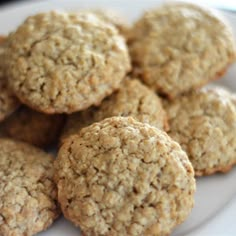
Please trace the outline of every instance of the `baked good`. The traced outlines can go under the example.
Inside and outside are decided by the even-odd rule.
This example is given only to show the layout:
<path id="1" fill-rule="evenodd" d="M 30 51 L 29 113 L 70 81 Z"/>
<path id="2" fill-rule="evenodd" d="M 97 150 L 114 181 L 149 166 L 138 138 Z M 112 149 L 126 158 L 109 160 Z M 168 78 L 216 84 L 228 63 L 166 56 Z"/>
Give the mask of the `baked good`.
<path id="1" fill-rule="evenodd" d="M 0 125 L 0 130 L 5 136 L 22 141 L 26 142 L 39 147 L 44 148 L 48 147 L 53 144 L 57 141 L 64 124 L 65 117 L 62 115 L 49 115 L 38 112 L 24 106 L 22 106 L 14 113 Z"/>
<path id="2" fill-rule="evenodd" d="M 180 94 L 199 88 L 211 81 L 220 78 L 235 59 L 235 44 L 231 29 L 220 15 L 208 9 L 189 3 L 172 2 L 163 5 L 156 9 L 146 12 L 135 24 L 130 34 L 130 41 L 129 43 L 131 56 L 135 67 L 134 72 L 140 74 L 143 80 L 148 86 L 171 99 L 175 98 Z"/>
<path id="3" fill-rule="evenodd" d="M 16 110 L 19 105 L 19 103 L 18 101 L 13 94 L 9 89 L 7 85 L 7 79 L 4 74 L 3 58 L 4 46 L 6 37 L 4 36 L 0 36 L 0 121 L 4 120 L 7 116 L 8 116 L 15 110 Z"/>
<path id="4" fill-rule="evenodd" d="M 107 96 L 119 87 L 121 82 L 130 68 L 130 62 L 127 48 L 123 38 L 118 32 L 115 27 L 100 20 L 93 14 L 72 14 L 60 12 L 49 12 L 35 15 L 30 17 L 14 32 L 10 34 L 6 48 L 6 55 L 7 73 L 10 78 L 9 84 L 11 88 L 22 102 L 34 109 L 46 113 L 70 113 L 88 108 L 92 105 L 98 105 Z"/>
<path id="5" fill-rule="evenodd" d="M 163 108 L 160 100 L 158 96 L 146 86 L 142 84 L 136 79 L 126 79 L 123 83 L 120 89 L 104 100 L 98 108 L 94 107 L 81 112 L 70 115 L 67 120 L 62 136 L 62 140 L 72 134 L 78 133 L 80 129 L 93 123 L 97 121 L 100 121 L 106 118 L 114 116 L 131 116 L 137 120 L 141 122 L 147 123 L 163 130 L 168 130 L 168 126 L 166 113 Z"/>
<path id="6" fill-rule="evenodd" d="M 172 102 L 167 102 L 165 107 L 169 118 L 170 130 L 169 135 L 180 144 L 187 153 L 190 160 L 194 168 L 196 176 L 208 175 L 213 174 L 216 172 L 228 172 L 236 162 L 236 107 L 231 97 L 228 92 L 214 88 L 209 88 L 193 92 L 185 95 Z"/>
<path id="7" fill-rule="evenodd" d="M 129 117 L 112 117 L 82 129 L 79 134 L 69 137 L 61 147 L 55 163 L 55 178 L 58 188 L 58 197 L 64 216 L 82 229 L 83 235 L 92 236 L 105 235 L 168 235 L 174 227 L 185 220 L 193 206 L 193 196 L 195 189 L 195 182 L 193 168 L 187 157 L 186 153 L 164 132 L 152 126 L 137 121 Z"/>
<path id="8" fill-rule="evenodd" d="M 59 210 L 57 202 L 57 195 L 56 186 L 53 180 L 53 157 L 50 155 L 36 148 L 25 143 L 13 141 L 13 140 L 0 138 L 0 187 L 0 235 L 5 236 L 17 236 L 21 235 L 30 236 L 35 234 L 48 228 L 59 215 Z"/>

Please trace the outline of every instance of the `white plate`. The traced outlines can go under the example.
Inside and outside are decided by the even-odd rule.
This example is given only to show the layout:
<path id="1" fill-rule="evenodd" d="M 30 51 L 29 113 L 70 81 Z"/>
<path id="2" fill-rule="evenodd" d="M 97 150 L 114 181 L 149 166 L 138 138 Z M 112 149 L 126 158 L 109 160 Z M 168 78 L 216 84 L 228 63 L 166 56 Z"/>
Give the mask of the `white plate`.
<path id="1" fill-rule="evenodd" d="M 236 167 L 228 175 L 216 175 L 208 177 L 204 177 L 197 180 L 197 191 L 195 197 L 195 201 L 196 203 L 191 215 L 185 223 L 180 226 L 173 232 L 172 236 L 181 236 L 185 235 L 192 236 L 204 235 L 202 236 L 221 235 L 236 235 L 236 226 L 234 222 L 236 218 L 236 187 L 235 183 L 236 177 Z M 107 0 L 91 0 L 69 1 L 63 0 L 57 1 L 53 1 L 30 2 L 15 4 L 0 9 L 0 33 L 6 33 L 12 30 L 27 16 L 40 11 L 47 11 L 51 9 L 64 9 L 71 10 L 80 9 L 86 7 L 106 7 L 116 9 L 126 15 L 131 21 L 138 17 L 142 11 L 151 7 L 158 5 L 161 1 L 147 0 L 143 1 L 125 0 L 115 0 L 111 1 Z M 78 236 L 80 231 L 62 217 L 56 221 L 52 227 L 43 233 L 39 234 L 41 236 Z M 225 78 L 217 83 L 224 85 L 234 91 L 236 91 L 236 66 L 232 66 Z M 227 13 L 226 15 L 235 31 L 236 33 L 236 16 Z"/>

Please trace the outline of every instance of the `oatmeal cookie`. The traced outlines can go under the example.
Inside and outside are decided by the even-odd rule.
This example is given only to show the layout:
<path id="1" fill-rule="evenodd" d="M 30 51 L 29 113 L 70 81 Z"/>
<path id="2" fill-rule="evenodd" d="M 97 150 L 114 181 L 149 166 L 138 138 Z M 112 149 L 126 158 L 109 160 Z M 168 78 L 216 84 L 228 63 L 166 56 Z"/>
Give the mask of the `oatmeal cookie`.
<path id="1" fill-rule="evenodd" d="M 174 227 L 184 221 L 193 207 L 193 196 L 195 189 L 195 182 L 193 168 L 186 155 L 179 145 L 175 142 L 164 132 L 152 126 L 137 121 L 129 117 L 112 117 L 82 129 L 79 134 L 69 137 L 62 146 L 55 164 L 55 178 L 58 188 L 58 196 L 64 215 L 76 225 L 80 227 L 83 233 L 88 236 L 109 235 L 117 236 L 122 235 L 168 235 Z"/>
<path id="2" fill-rule="evenodd" d="M 0 130 L 5 136 L 22 141 L 26 142 L 39 147 L 44 148 L 48 147 L 56 142 L 63 126 L 65 117 L 62 115 L 47 115 L 30 109 L 24 106 L 22 106 L 14 113 L 0 125 Z"/>
<path id="3" fill-rule="evenodd" d="M 93 107 L 87 110 L 77 113 L 71 115 L 68 119 L 65 126 L 62 137 L 62 140 L 72 134 L 78 133 L 80 129 L 93 123 L 97 121 L 100 121 L 106 118 L 114 116 L 131 116 L 140 122 L 147 123 L 163 130 L 168 130 L 168 126 L 166 113 L 163 108 L 160 100 L 158 96 L 152 91 L 144 85 L 140 83 L 137 79 L 126 79 L 119 90 L 106 99 L 102 102 L 100 108 Z"/>
<path id="4" fill-rule="evenodd" d="M 210 81 L 220 78 L 224 73 L 228 67 L 235 59 L 235 44 L 232 32 L 230 28 L 224 20 L 217 13 L 199 6 L 187 3 L 167 3 L 154 10 L 145 13 L 141 19 L 137 21 L 130 33 L 130 51 L 136 73 L 140 74 L 144 82 L 153 89 L 169 98 L 174 98 L 184 92 L 190 91 L 200 87 L 206 84 Z"/>
<path id="5" fill-rule="evenodd" d="M 7 80 L 4 74 L 3 58 L 4 46 L 6 37 L 2 36 L 0 36 L 0 121 L 4 120 L 6 118 L 14 111 L 18 108 L 19 104 L 18 100 L 17 100 L 13 94 L 9 89 L 7 85 Z"/>
<path id="6" fill-rule="evenodd" d="M 74 14 L 54 12 L 36 14 L 30 17 L 14 32 L 10 34 L 6 49 L 7 74 L 11 78 L 9 85 L 21 101 L 32 108 L 45 113 L 70 113 L 88 108 L 92 105 L 96 105 L 100 104 L 101 100 L 110 94 L 119 87 L 121 82 L 130 68 L 130 62 L 127 47 L 124 40 L 115 27 L 100 20 L 93 14 Z"/>
<path id="7" fill-rule="evenodd" d="M 229 93 L 225 91 L 213 88 L 208 88 L 185 95 L 172 102 L 167 102 L 165 105 L 169 119 L 170 129 L 169 135 L 180 144 L 187 153 L 190 160 L 194 168 L 196 176 L 208 175 L 213 174 L 216 172 L 228 172 L 236 162 L 236 107 Z"/>
<path id="8" fill-rule="evenodd" d="M 21 235 L 30 236 L 35 234 L 48 228 L 59 215 L 59 210 L 57 202 L 57 192 L 55 183 L 53 181 L 53 157 L 50 155 L 34 147 L 24 143 L 13 141 L 9 139 L 0 139 L 0 203 L 0 235 L 5 236 L 17 236 Z"/>

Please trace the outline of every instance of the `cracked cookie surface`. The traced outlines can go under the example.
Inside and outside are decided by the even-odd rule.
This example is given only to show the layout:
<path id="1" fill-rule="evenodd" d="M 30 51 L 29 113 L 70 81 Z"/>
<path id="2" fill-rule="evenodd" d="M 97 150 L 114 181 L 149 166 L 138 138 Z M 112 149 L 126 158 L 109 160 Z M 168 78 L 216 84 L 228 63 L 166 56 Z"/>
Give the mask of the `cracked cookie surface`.
<path id="1" fill-rule="evenodd" d="M 70 113 L 85 109 L 92 105 L 98 105 L 102 99 L 110 94 L 119 87 L 121 82 L 130 68 L 130 62 L 127 48 L 123 38 L 118 32 L 115 27 L 100 20 L 93 14 L 73 14 L 58 12 L 50 12 L 35 15 L 30 17 L 14 32 L 10 34 L 6 49 L 7 73 L 11 79 L 9 85 L 21 101 L 34 109 L 47 113 Z"/>
<path id="2" fill-rule="evenodd" d="M 8 118 L 0 125 L 0 131 L 4 135 L 11 138 L 22 141 L 26 142 L 39 147 L 44 148 L 48 147 L 56 142 L 61 131 L 62 127 L 64 123 L 64 115 L 49 115 L 38 112 L 24 106 L 22 106 Z"/>
<path id="3" fill-rule="evenodd" d="M 235 45 L 231 29 L 217 13 L 193 4 L 185 3 L 170 3 L 145 13 L 141 19 L 137 21 L 130 33 L 130 51 L 136 73 L 140 74 L 144 82 L 159 93 L 166 95 L 170 98 L 174 98 L 184 92 L 193 90 L 202 86 L 210 81 L 221 77 L 230 64 L 235 60 Z"/>
<path id="4" fill-rule="evenodd" d="M 56 186 L 53 180 L 53 164 L 54 158 L 50 155 L 36 148 L 25 143 L 18 142 L 8 139 L 4 139 L 0 138 L 0 187 L 0 235 L 9 236 L 20 236 L 18 235 L 30 236 L 44 230 L 50 226 L 59 214 L 59 209 L 57 203 L 57 195 Z"/>
<path id="5" fill-rule="evenodd" d="M 171 102 L 166 102 L 165 107 L 169 118 L 170 130 L 169 135 L 180 144 L 187 153 L 197 176 L 214 174 L 216 172 L 228 172 L 236 162 L 236 114 L 235 97 L 227 91 L 222 89 L 212 88 L 210 89 L 203 89 L 178 98 L 178 100 Z"/>
<path id="6" fill-rule="evenodd" d="M 4 74 L 3 58 L 2 58 L 5 48 L 4 50 L 4 45 L 6 38 L 7 37 L 1 36 L 0 37 L 0 121 L 4 120 L 7 117 L 18 108 L 19 104 L 19 102 L 13 94 L 9 89 L 7 85 L 7 80 L 5 75 Z"/>
<path id="7" fill-rule="evenodd" d="M 55 163 L 55 178 L 58 188 L 58 198 L 65 216 L 81 229 L 86 236 L 111 235 L 116 236 L 123 235 L 168 235 L 174 227 L 184 221 L 193 207 L 193 195 L 195 191 L 195 182 L 193 168 L 187 157 L 186 153 L 164 132 L 147 124 L 141 123 L 129 117 L 112 117 L 82 129 L 79 134 L 69 137 L 62 146 Z"/>
<path id="8" fill-rule="evenodd" d="M 168 130 L 168 126 L 166 113 L 163 108 L 161 101 L 157 95 L 147 87 L 139 82 L 137 79 L 131 79 L 127 78 L 122 84 L 119 90 L 114 93 L 109 97 L 102 101 L 101 105 L 98 107 L 93 107 L 84 111 L 70 115 L 67 120 L 62 136 L 62 140 L 69 136 L 69 135 L 78 133 L 80 129 L 91 124 L 95 122 L 100 121 L 106 118 L 114 116 L 131 116 L 140 122 L 147 123 L 163 130 Z"/>

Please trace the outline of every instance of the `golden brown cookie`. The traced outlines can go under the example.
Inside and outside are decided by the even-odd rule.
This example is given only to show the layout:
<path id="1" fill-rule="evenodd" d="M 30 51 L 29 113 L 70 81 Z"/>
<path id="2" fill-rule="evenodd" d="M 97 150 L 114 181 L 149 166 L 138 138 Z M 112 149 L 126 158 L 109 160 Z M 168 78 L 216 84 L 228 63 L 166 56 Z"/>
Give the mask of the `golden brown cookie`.
<path id="1" fill-rule="evenodd" d="M 36 148 L 25 143 L 18 142 L 8 139 L 0 139 L 0 220 L 0 236 L 30 236 L 35 234 L 48 228 L 59 215 L 59 210 L 57 202 L 57 192 L 55 183 L 53 181 L 53 157 L 50 155 Z"/>
<path id="2" fill-rule="evenodd" d="M 183 96 L 172 102 L 167 102 L 166 107 L 170 125 L 170 131 L 169 135 L 180 144 L 187 153 L 190 160 L 194 168 L 196 176 L 208 175 L 213 174 L 216 172 L 228 172 L 236 162 L 236 107 L 228 92 L 212 88 L 210 89 L 203 89 Z"/>
<path id="3" fill-rule="evenodd" d="M 193 90 L 206 84 L 210 81 L 220 78 L 224 73 L 228 67 L 235 59 L 235 44 L 232 32 L 230 28 L 224 20 L 216 13 L 208 9 L 195 5 L 187 3 L 178 3 L 174 2 L 165 4 L 156 9 L 146 12 L 135 24 L 130 35 L 130 51 L 136 73 L 140 74 L 144 82 L 150 87 L 160 93 L 165 95 L 169 98 L 175 98 L 181 93 Z"/>
<path id="4" fill-rule="evenodd" d="M 57 141 L 64 123 L 64 115 L 47 115 L 30 109 L 24 106 L 22 106 L 14 113 L 0 125 L 0 130 L 5 136 L 22 141 L 29 143 L 36 146 L 44 148 L 48 147 L 53 144 Z"/>
<path id="5" fill-rule="evenodd" d="M 54 12 L 48 12 L 35 15 L 27 18 L 25 22 L 19 26 L 17 30 L 10 34 L 7 45 L 6 50 L 7 73 L 10 78 L 9 85 L 21 101 L 34 109 L 47 113 L 70 113 L 88 108 L 92 105 L 96 105 L 100 104 L 101 100 L 110 94 L 119 87 L 121 82 L 130 68 L 130 64 L 128 52 L 124 39 L 120 35 L 115 27 L 100 20 L 93 14 L 74 14 Z"/>
<path id="6" fill-rule="evenodd" d="M 3 58 L 5 39 L 7 38 L 3 36 L 0 36 L 0 121 L 4 120 L 7 117 L 14 111 L 18 108 L 19 104 L 18 100 L 17 100 L 13 94 L 9 89 L 7 85 L 7 80 L 5 75 L 4 74 Z"/>
<path id="7" fill-rule="evenodd" d="M 166 113 L 163 108 L 161 102 L 159 98 L 155 93 L 135 79 L 126 79 L 119 90 L 104 100 L 98 108 L 94 107 L 81 112 L 70 115 L 67 120 L 62 136 L 62 140 L 69 136 L 69 135 L 78 133 L 80 129 L 91 124 L 95 122 L 100 121 L 106 118 L 114 116 L 131 116 L 137 120 L 141 122 L 147 123 L 163 130 L 168 130 L 168 126 Z"/>
<path id="8" fill-rule="evenodd" d="M 65 217 L 81 228 L 82 232 L 87 236 L 110 235 L 116 236 L 125 235 L 168 235 L 174 227 L 184 221 L 193 207 L 193 195 L 195 191 L 195 182 L 193 168 L 187 157 L 186 153 L 164 132 L 152 126 L 137 121 L 129 117 L 112 117 L 82 129 L 79 134 L 69 137 L 62 146 L 55 164 L 55 178 L 58 188 L 58 198 Z"/>

